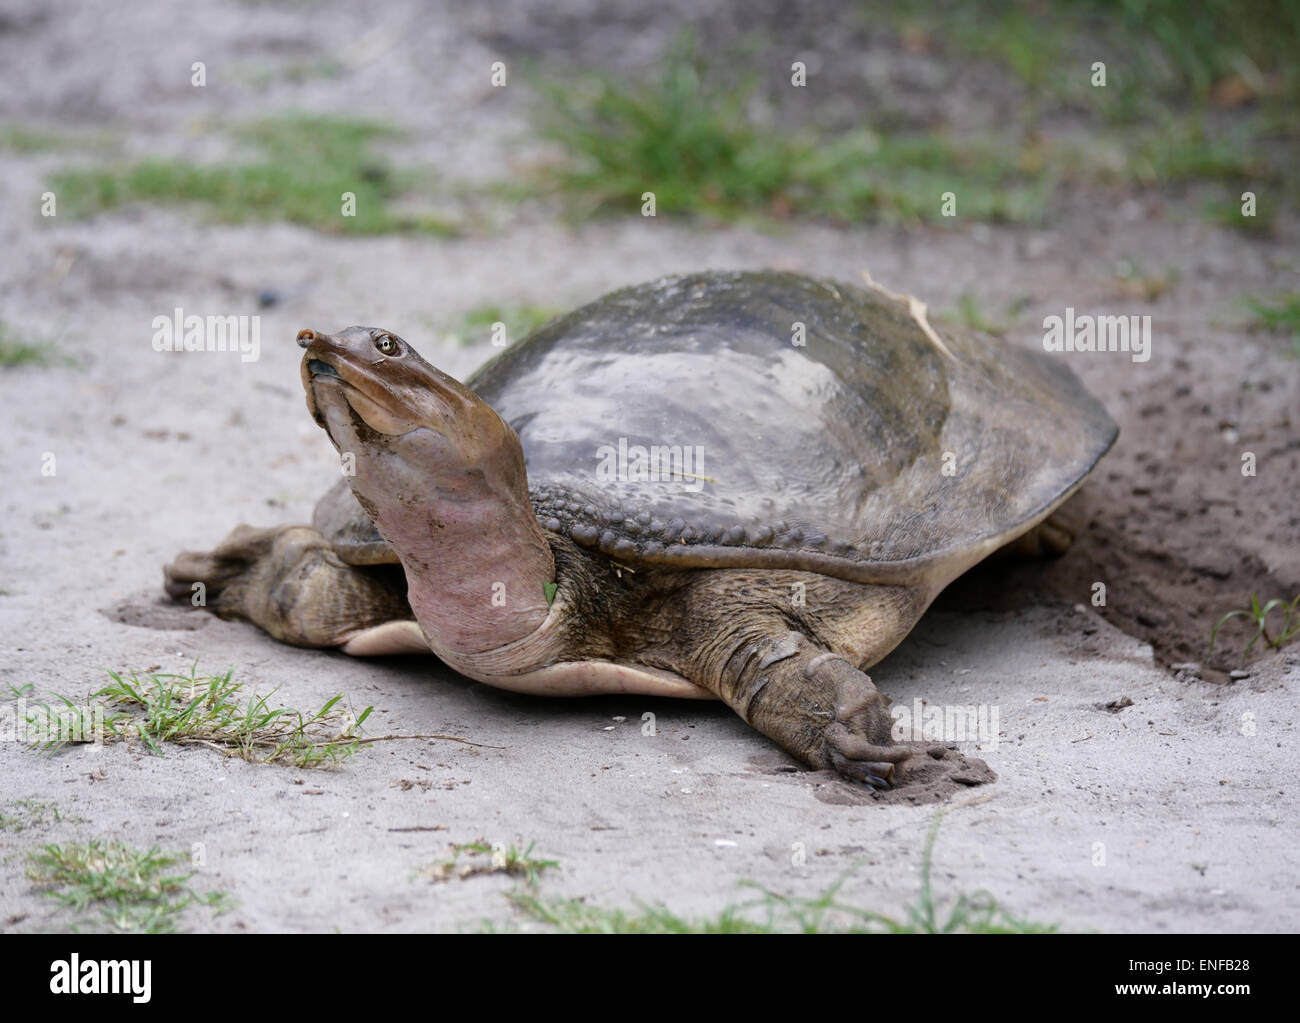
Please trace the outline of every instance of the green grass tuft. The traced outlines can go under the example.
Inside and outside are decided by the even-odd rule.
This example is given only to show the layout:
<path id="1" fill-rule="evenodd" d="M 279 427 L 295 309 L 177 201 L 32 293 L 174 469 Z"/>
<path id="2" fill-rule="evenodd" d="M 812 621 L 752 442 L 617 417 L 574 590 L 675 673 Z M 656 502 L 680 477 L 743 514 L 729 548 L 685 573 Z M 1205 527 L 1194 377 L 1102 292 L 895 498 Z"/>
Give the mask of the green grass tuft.
<path id="1" fill-rule="evenodd" d="M 1047 0 L 1035 3 L 968 4 L 958 0 L 896 0 L 887 13 L 904 43 L 955 65 L 971 55 L 1002 67 L 1025 84 L 1020 95 L 1006 107 L 1005 124 L 1016 133 L 1043 136 L 1044 162 L 1070 180 L 1087 183 L 1110 179 L 1119 186 L 1169 190 L 1202 183 L 1217 183 L 1222 194 L 1206 207 L 1208 217 L 1245 233 L 1269 233 L 1275 210 L 1300 198 L 1300 175 L 1291 157 L 1300 129 L 1300 6 L 1293 0 L 1260 0 L 1246 17 L 1235 0 L 1205 0 L 1190 18 L 1183 0 Z M 1070 147 L 1060 136 L 1060 121 L 1088 118 L 1087 144 Z M 1269 199 L 1257 217 L 1240 217 L 1240 193 L 1249 190 Z M 1105 86 L 1092 85 L 1094 61 L 1106 64 Z"/>
<path id="2" fill-rule="evenodd" d="M 56 175 L 52 186 L 69 216 L 85 216 L 133 201 L 198 204 L 217 222 L 289 221 L 332 233 L 363 235 L 406 232 L 450 236 L 458 232 L 453 224 L 431 213 L 399 211 L 394 203 L 415 183 L 411 176 L 399 174 L 378 148 L 401 135 L 393 128 L 373 121 L 310 115 L 286 115 L 237 128 L 233 136 L 259 157 L 249 162 L 203 165 L 177 160 L 149 160 L 127 166 L 69 170 Z M 343 194 L 355 194 L 355 216 L 342 215 Z"/>
<path id="3" fill-rule="evenodd" d="M 492 341 L 495 325 L 500 322 L 505 328 L 507 344 L 514 343 L 560 314 L 563 310 L 551 307 L 529 305 L 505 306 L 494 304 L 483 304 L 469 309 L 457 320 L 444 330 L 445 340 L 457 344 L 468 345 Z"/>
<path id="4" fill-rule="evenodd" d="M 1272 301 L 1251 297 L 1245 298 L 1245 303 L 1252 313 L 1252 320 L 1248 325 L 1249 329 L 1281 334 L 1290 334 L 1293 354 L 1300 359 L 1300 290 L 1283 295 Z"/>
<path id="5" fill-rule="evenodd" d="M 541 169 L 540 184 L 566 197 L 579 214 L 641 209 L 645 192 L 654 192 L 657 216 L 702 215 L 725 219 L 757 214 L 775 218 L 806 215 L 848 222 L 866 219 L 893 221 L 941 220 L 941 195 L 950 191 L 956 194 L 960 216 L 999 221 L 1037 221 L 1053 188 L 1053 173 L 1026 176 L 1021 165 L 1033 155 L 997 146 L 960 146 L 933 132 L 894 137 L 863 130 L 832 139 L 807 131 L 790 131 L 763 124 L 753 115 L 754 79 L 722 80 L 716 72 L 723 62 L 708 66 L 686 37 L 670 49 L 657 75 L 634 81 L 593 73 L 573 82 L 542 84 L 544 103 L 538 107 L 538 131 L 564 153 L 559 164 Z"/>
<path id="6" fill-rule="evenodd" d="M 507 897 L 513 906 L 534 921 L 548 925 L 563 933 L 597 934 L 699 934 L 776 933 L 781 929 L 751 918 L 749 905 L 725 907 L 716 918 L 689 918 L 680 916 L 661 906 L 642 906 L 634 912 L 589 905 L 581 899 L 563 899 L 542 897 L 530 892 L 510 892 Z"/>
<path id="7" fill-rule="evenodd" d="M 204 906 L 219 914 L 230 908 L 230 898 L 223 892 L 199 893 L 188 884 L 194 873 L 176 870 L 186 857 L 161 853 L 157 847 L 142 851 L 118 842 L 92 840 L 86 843 L 46 844 L 28 856 L 28 878 L 43 888 L 41 892 L 78 917 L 71 929 L 87 928 L 117 932 L 174 933 L 180 917 L 191 906 Z"/>
<path id="8" fill-rule="evenodd" d="M 40 154 L 60 150 L 68 145 L 67 139 L 62 136 L 46 130 L 18 124 L 0 125 L 0 149 L 7 150 L 22 154 Z"/>
<path id="9" fill-rule="evenodd" d="M 985 312 L 983 305 L 974 293 L 964 290 L 958 297 L 956 306 L 953 310 L 939 313 L 939 317 L 967 328 L 1000 337 L 1004 336 L 1012 327 L 1029 302 L 1028 298 L 1019 298 L 1006 306 L 1003 317 L 994 317 Z"/>
<path id="10" fill-rule="evenodd" d="M 336 59 L 328 57 L 294 60 L 285 63 L 252 62 L 235 68 L 233 74 L 236 79 L 253 88 L 264 89 L 280 82 L 299 84 L 312 80 L 339 78 L 346 72 L 346 67 Z"/>
<path id="11" fill-rule="evenodd" d="M 13 367 L 43 365 L 52 365 L 61 360 L 57 357 L 52 343 L 46 340 L 20 340 L 15 334 L 12 327 L 0 320 L 0 367 Z"/>
<path id="12" fill-rule="evenodd" d="M 758 890 L 757 898 L 725 907 L 715 918 L 685 918 L 662 906 L 640 906 L 636 912 L 592 906 L 579 899 L 544 898 L 528 891 L 508 893 L 511 903 L 529 918 L 568 933 L 1052 933 L 1057 927 L 1016 918 L 1003 910 L 989 893 L 960 894 L 943 913 L 933 894 L 931 879 L 934 846 L 942 816 L 939 811 L 931 823 L 922 854 L 920 895 L 902 921 L 848 903 L 840 898 L 842 888 L 862 864 L 853 866 L 813 899 L 784 896 L 747 881 L 744 886 Z"/>
<path id="13" fill-rule="evenodd" d="M 1246 125 L 1227 135 L 1210 135 L 1202 122 L 1176 118 L 1166 118 L 1159 128 L 1145 133 L 1129 158 L 1128 171 L 1139 186 L 1169 186 L 1201 181 L 1218 182 L 1243 186 L 1255 181 L 1270 180 L 1273 176 L 1265 160 L 1251 145 Z"/>
<path id="14" fill-rule="evenodd" d="M 83 154 L 89 152 L 108 154 L 121 149 L 122 137 L 118 131 L 108 128 L 67 130 L 50 130 L 45 127 L 18 123 L 0 124 L 0 151 L 6 151 L 25 156 L 35 156 L 53 153 L 77 152 Z"/>
<path id="15" fill-rule="evenodd" d="M 1159 55 L 1148 73 L 1166 97 L 1175 97 L 1188 91 L 1199 100 L 1209 99 L 1217 85 L 1236 78 L 1266 97 L 1289 103 L 1300 102 L 1300 73 L 1294 57 L 1300 46 L 1300 7 L 1292 0 L 1254 0 L 1247 16 L 1237 0 L 1199 0 L 1193 18 L 1182 0 L 1090 0 L 1087 5 L 1106 15 L 1117 14 L 1119 34 L 1136 44 L 1151 48 Z"/>
<path id="16" fill-rule="evenodd" d="M 0 366 L 9 367 L 43 364 L 47 362 L 47 354 L 42 347 L 21 342 L 15 342 L 0 337 Z"/>
<path id="17" fill-rule="evenodd" d="M 974 5 L 957 0 L 895 0 L 891 13 L 915 39 L 918 33 L 931 34 L 957 50 L 1002 64 L 1038 93 L 1046 93 L 1055 100 L 1083 105 L 1105 100 L 1119 107 L 1120 115 L 1134 116 L 1151 107 L 1181 102 L 1203 103 L 1226 98 L 1224 83 L 1233 82 L 1281 108 L 1300 101 L 1300 72 L 1293 57 L 1300 47 L 1300 9 L 1293 0 L 1256 0 L 1246 17 L 1238 0 L 1200 0 L 1192 17 L 1184 0 L 1052 0 L 1030 4 L 1007 2 Z M 1088 72 L 1092 60 L 1104 60 L 1109 74 L 1105 92 L 1092 90 Z"/>
<path id="18" fill-rule="evenodd" d="M 70 729 L 57 729 L 36 745 L 53 753 L 71 741 L 91 741 L 96 737 L 93 722 L 87 720 L 96 711 L 103 711 L 103 742 L 137 740 L 161 756 L 165 744 L 208 746 L 252 762 L 289 764 L 303 768 L 332 767 L 355 755 L 365 743 L 358 731 L 373 709 L 369 706 L 355 718 L 337 707 L 343 697 L 335 696 L 312 714 L 270 705 L 271 694 L 259 695 L 233 680 L 233 669 L 222 675 L 198 675 L 196 666 L 187 674 L 154 673 L 143 676 L 108 671 L 111 683 L 92 695 L 102 703 L 86 706 L 60 695 L 65 710 L 59 712 L 43 705 L 43 720 L 49 722 L 54 715 L 81 714 L 76 740 L 69 740 Z"/>

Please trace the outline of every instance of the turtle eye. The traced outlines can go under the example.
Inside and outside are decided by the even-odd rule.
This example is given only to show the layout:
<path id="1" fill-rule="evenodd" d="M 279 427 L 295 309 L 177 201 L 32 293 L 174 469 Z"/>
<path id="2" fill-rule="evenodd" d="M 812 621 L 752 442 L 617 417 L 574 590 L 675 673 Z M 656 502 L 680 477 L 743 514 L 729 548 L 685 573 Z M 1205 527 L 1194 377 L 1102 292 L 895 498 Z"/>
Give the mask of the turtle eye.
<path id="1" fill-rule="evenodd" d="M 391 356 L 399 353 L 399 347 L 397 341 L 390 335 L 385 334 L 375 339 L 374 345 L 382 354 Z"/>

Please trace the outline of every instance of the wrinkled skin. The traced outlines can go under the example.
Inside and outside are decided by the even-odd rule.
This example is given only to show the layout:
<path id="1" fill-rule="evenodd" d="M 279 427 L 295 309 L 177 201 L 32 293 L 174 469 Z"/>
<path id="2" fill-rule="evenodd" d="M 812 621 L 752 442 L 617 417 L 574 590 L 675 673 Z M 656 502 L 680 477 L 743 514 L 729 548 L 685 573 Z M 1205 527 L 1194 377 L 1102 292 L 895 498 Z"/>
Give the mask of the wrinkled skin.
<path id="1" fill-rule="evenodd" d="M 926 560 L 913 513 L 899 560 L 876 564 L 864 550 L 832 559 L 807 528 L 763 539 L 772 549 L 755 553 L 708 526 L 686 533 L 668 555 L 627 519 L 627 534 L 588 532 L 575 486 L 590 487 L 589 473 L 567 489 L 553 469 L 529 487 L 528 468 L 566 449 L 545 446 L 563 432 L 557 426 L 522 445 L 518 432 L 472 390 L 429 365 L 403 340 L 385 329 L 353 327 L 334 335 L 302 331 L 302 377 L 309 411 L 353 470 L 346 482 L 364 513 L 342 545 L 309 526 L 237 531 L 209 554 L 182 554 L 166 571 L 168 592 L 186 598 L 193 581 L 205 581 L 214 612 L 251 621 L 287 642 L 367 654 L 432 651 L 461 673 L 502 688 L 549 695 L 617 692 L 722 699 L 751 725 L 807 764 L 880 789 L 908 773 L 902 764 L 919 749 L 891 742 L 888 702 L 864 671 L 901 641 L 946 582 L 986 555 L 1016 539 L 1027 552 L 1069 541 L 1047 519 L 1109 443 L 1100 419 L 1092 448 L 1081 447 L 1055 489 L 1037 466 L 1026 511 L 1005 529 L 985 532 Z M 922 341 L 908 340 L 880 368 L 895 375 L 914 347 L 930 378 L 957 390 L 927 389 L 948 403 L 906 428 L 936 435 L 907 460 L 904 432 L 891 441 L 898 451 L 876 465 L 877 489 L 908 473 L 926 487 L 914 464 L 921 450 L 937 455 L 975 399 L 965 397 L 961 375 L 985 372 L 974 354 L 959 368 L 946 368 Z M 500 391 L 510 352 L 478 376 L 483 389 Z M 1032 365 L 1023 373 L 1053 401 L 1055 376 Z M 968 488 L 969 501 L 990 502 L 992 480 Z M 998 439 L 990 464 L 1016 449 L 1014 437 Z M 1059 402 L 1080 404 L 1069 372 Z M 883 503 L 885 494 L 864 491 L 863 508 Z M 529 413 L 514 422 L 536 432 L 539 419 Z M 580 445 L 562 457 L 566 466 L 579 458 Z M 987 378 L 1003 372 L 990 358 Z"/>
<path id="2" fill-rule="evenodd" d="M 519 437 L 466 387 L 426 363 L 405 342 L 388 332 L 354 327 L 335 337 L 304 330 L 298 340 L 306 348 L 301 371 L 309 409 L 343 456 L 352 456 L 354 473 L 347 479 L 356 498 L 398 554 L 406 571 L 412 608 L 440 654 L 474 653 L 506 645 L 535 632 L 549 613 L 542 584 L 554 581 L 554 560 L 531 508 Z M 482 600 L 485 579 L 502 584 L 503 603 Z"/>

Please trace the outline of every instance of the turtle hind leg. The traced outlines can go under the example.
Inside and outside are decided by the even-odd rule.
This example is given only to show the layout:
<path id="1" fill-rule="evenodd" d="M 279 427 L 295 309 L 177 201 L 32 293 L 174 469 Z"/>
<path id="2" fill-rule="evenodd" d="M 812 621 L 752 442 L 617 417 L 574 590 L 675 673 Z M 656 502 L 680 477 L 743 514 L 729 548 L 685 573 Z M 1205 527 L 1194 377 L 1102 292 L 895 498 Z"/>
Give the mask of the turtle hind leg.
<path id="1" fill-rule="evenodd" d="M 995 557 L 1004 556 L 1032 559 L 1059 557 L 1067 552 L 1081 528 L 1077 514 L 1067 506 L 1063 506 L 1045 519 L 995 552 Z"/>
<path id="2" fill-rule="evenodd" d="M 240 525 L 211 552 L 183 552 L 164 568 L 164 587 L 171 597 L 204 606 L 221 617 L 247 620 L 283 642 L 306 647 L 346 647 L 364 633 L 372 640 L 354 645 L 358 653 L 399 652 L 374 641 L 380 627 L 414 619 L 405 595 L 405 581 L 400 566 L 352 566 L 341 561 L 321 534 L 307 525 L 261 529 Z"/>

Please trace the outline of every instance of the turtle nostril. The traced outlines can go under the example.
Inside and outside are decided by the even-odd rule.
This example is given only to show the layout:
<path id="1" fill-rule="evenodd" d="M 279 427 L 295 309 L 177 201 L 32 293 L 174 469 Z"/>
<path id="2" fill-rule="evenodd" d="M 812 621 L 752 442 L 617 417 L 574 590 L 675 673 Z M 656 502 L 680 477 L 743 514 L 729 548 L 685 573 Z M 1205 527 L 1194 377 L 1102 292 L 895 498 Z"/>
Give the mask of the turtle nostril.
<path id="1" fill-rule="evenodd" d="M 316 339 L 316 335 L 314 331 L 310 329 L 303 329 L 298 332 L 296 340 L 298 345 L 303 348 L 307 347 Z"/>

